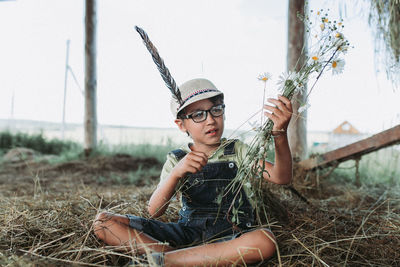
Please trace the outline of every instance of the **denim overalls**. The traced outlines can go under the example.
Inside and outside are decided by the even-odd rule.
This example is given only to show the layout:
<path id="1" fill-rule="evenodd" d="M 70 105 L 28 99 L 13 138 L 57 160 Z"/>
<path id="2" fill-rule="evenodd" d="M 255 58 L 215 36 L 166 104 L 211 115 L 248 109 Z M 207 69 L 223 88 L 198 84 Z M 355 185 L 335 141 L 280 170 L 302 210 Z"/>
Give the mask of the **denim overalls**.
<path id="1" fill-rule="evenodd" d="M 247 231 L 254 223 L 253 209 L 243 189 L 238 192 L 227 191 L 228 186 L 237 173 L 238 167 L 234 161 L 223 161 L 209 163 L 198 173 L 188 175 L 181 188 L 182 196 L 182 207 L 179 212 L 180 218 L 178 223 L 164 223 L 150 219 L 146 219 L 131 215 L 127 215 L 130 220 L 130 226 L 136 229 L 141 230 L 159 241 L 168 242 L 174 246 L 183 246 L 192 245 L 208 241 L 214 241 L 231 239 L 238 235 L 243 231 Z M 235 154 L 234 148 L 235 140 L 224 147 L 224 156 L 233 155 Z M 232 223 L 232 211 L 233 207 L 239 210 L 239 224 Z M 186 154 L 185 151 L 178 149 L 172 152 L 179 162 Z M 235 204 L 231 206 L 235 198 Z"/>

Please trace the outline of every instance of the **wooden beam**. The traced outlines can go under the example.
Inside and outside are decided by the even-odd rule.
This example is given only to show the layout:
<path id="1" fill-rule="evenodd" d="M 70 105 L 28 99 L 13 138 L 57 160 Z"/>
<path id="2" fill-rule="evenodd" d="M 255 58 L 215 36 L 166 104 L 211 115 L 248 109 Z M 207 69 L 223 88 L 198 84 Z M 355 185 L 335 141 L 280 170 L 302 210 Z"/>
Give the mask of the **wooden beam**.
<path id="1" fill-rule="evenodd" d="M 300 166 L 307 170 L 326 167 L 331 165 L 351 159 L 360 158 L 361 156 L 395 144 L 400 143 L 400 125 L 399 125 L 392 128 L 379 133 L 374 135 L 370 137 L 335 150 L 299 162 Z"/>

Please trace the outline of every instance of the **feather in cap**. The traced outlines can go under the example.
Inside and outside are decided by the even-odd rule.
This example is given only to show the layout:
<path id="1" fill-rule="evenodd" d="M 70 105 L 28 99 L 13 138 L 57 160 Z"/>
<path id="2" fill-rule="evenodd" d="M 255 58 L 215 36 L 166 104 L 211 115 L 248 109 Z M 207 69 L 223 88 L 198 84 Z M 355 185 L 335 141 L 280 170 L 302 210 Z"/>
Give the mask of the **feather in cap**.
<path id="1" fill-rule="evenodd" d="M 156 65 L 166 85 L 169 89 L 171 92 L 174 99 L 182 106 L 183 102 L 180 91 L 175 81 L 171 75 L 168 69 L 165 65 L 163 60 L 160 56 L 156 48 L 150 40 L 147 34 L 144 30 L 137 26 L 135 26 L 136 31 L 139 33 L 146 47 L 150 53 L 154 62 Z"/>

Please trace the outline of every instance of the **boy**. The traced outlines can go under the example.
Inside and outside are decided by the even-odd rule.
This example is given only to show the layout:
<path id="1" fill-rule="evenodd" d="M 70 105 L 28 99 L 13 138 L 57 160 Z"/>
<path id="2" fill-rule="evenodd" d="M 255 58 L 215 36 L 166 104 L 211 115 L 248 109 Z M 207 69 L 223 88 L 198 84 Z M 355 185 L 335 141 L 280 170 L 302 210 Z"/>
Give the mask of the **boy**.
<path id="1" fill-rule="evenodd" d="M 98 214 L 94 222 L 94 233 L 108 245 L 119 246 L 129 251 L 134 250 L 145 254 L 145 246 L 153 251 L 152 258 L 156 264 L 164 266 L 223 266 L 254 263 L 267 259 L 275 253 L 275 238 L 269 229 L 254 228 L 253 208 L 244 191 L 239 192 L 242 196 L 240 224 L 233 224 L 230 212 L 231 202 L 235 201 L 234 194 L 223 192 L 235 175 L 246 153 L 247 146 L 240 141 L 221 139 L 224 128 L 224 111 L 223 94 L 207 79 L 195 79 L 187 82 L 179 87 L 183 102 L 179 104 L 175 99 L 171 99 L 171 109 L 178 127 L 192 138 L 193 142 L 170 153 L 162 170 L 160 182 L 149 201 L 148 210 L 152 217 L 157 217 L 163 214 L 175 192 L 180 190 L 182 206 L 178 223 L 166 223 L 131 215 L 126 216 L 102 212 Z M 291 102 L 281 95 L 276 99 L 267 99 L 272 105 L 263 106 L 272 113 L 264 112 L 274 123 L 272 132 L 275 143 L 275 163 L 265 162 L 265 179 L 278 184 L 290 183 L 292 176 L 292 161 L 286 133 L 292 112 Z"/>

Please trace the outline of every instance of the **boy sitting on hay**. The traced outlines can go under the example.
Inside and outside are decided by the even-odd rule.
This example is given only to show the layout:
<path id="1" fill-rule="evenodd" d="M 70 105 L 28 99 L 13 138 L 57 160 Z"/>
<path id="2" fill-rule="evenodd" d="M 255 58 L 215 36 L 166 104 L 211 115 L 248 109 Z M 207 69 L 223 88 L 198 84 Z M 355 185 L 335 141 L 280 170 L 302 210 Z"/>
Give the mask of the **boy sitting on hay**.
<path id="1" fill-rule="evenodd" d="M 150 199 L 148 206 L 151 219 L 130 215 L 121 215 L 104 212 L 99 213 L 94 222 L 94 234 L 108 245 L 118 246 L 127 251 L 134 251 L 144 255 L 149 248 L 151 252 L 151 261 L 160 266 L 224 266 L 259 262 L 272 256 L 276 250 L 275 239 L 270 229 L 256 227 L 253 212 L 254 208 L 243 187 L 236 192 L 226 190 L 236 175 L 239 167 L 243 161 L 248 147 L 240 141 L 221 138 L 224 130 L 224 108 L 223 94 L 207 79 L 193 79 L 175 89 L 171 103 L 171 109 L 178 127 L 181 131 L 186 133 L 192 138 L 193 142 L 169 153 L 162 170 L 159 184 Z M 274 122 L 273 133 L 275 141 L 275 163 L 265 162 L 258 163 L 265 168 L 264 179 L 279 184 L 288 184 L 292 178 L 292 161 L 286 133 L 292 112 L 292 106 L 287 98 L 279 95 L 278 99 L 267 100 L 275 106 L 265 104 L 265 108 L 273 113 L 264 114 Z M 153 219 L 162 215 L 168 207 L 170 200 L 178 190 L 181 194 L 180 220 L 175 223 L 166 223 Z M 238 210 L 239 217 L 233 221 L 232 206 Z"/>

